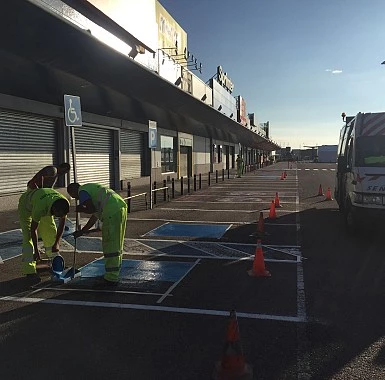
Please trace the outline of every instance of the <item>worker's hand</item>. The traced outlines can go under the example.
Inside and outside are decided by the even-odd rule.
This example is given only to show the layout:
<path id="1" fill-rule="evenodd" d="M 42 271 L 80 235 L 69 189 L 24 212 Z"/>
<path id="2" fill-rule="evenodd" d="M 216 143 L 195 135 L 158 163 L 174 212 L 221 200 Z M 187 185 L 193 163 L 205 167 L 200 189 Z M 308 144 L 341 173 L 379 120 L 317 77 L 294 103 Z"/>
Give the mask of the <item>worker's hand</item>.
<path id="1" fill-rule="evenodd" d="M 75 239 L 83 235 L 83 231 L 81 230 L 77 230 L 79 231 L 75 231 L 73 234 L 73 235 Z"/>
<path id="2" fill-rule="evenodd" d="M 59 244 L 54 244 L 56 245 L 52 246 L 52 252 L 54 253 L 59 252 L 60 248 L 59 249 Z"/>

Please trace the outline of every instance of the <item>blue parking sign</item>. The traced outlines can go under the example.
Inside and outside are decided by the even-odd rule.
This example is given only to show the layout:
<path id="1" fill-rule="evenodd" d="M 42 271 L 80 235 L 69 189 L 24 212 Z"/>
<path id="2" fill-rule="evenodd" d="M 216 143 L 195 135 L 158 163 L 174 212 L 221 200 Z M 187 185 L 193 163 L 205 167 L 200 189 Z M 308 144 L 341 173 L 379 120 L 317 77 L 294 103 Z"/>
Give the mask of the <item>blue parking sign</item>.
<path id="1" fill-rule="evenodd" d="M 157 147 L 157 123 L 154 121 L 149 120 L 149 148 L 151 148 L 152 149 Z"/>
<path id="2" fill-rule="evenodd" d="M 66 126 L 82 126 L 82 119 L 81 108 L 80 97 L 78 96 L 68 95 L 64 95 L 65 122 Z"/>

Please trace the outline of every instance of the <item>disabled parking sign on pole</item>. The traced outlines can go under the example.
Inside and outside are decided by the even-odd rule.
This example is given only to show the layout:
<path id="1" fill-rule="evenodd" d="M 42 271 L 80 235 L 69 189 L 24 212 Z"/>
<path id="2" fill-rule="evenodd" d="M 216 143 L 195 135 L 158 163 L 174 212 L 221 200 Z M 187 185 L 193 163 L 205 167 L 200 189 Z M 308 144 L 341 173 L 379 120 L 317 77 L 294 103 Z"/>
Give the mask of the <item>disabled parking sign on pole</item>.
<path id="1" fill-rule="evenodd" d="M 149 137 L 149 148 L 151 149 L 150 160 L 150 209 L 154 208 L 153 207 L 153 201 L 152 180 L 152 167 L 153 169 L 152 162 L 153 162 L 152 157 L 156 147 L 157 147 L 157 122 L 155 121 L 150 120 L 148 121 L 149 129 L 149 133 L 148 131 Z"/>
<path id="2" fill-rule="evenodd" d="M 75 134 L 74 127 L 82 127 L 82 119 L 80 97 L 78 96 L 68 95 L 64 95 L 64 113 L 65 125 L 70 128 L 71 147 L 72 155 L 73 178 L 73 182 L 77 182 L 76 154 L 75 138 Z M 79 215 L 80 214 L 76 213 L 76 225 L 75 229 L 78 229 L 79 225 Z"/>

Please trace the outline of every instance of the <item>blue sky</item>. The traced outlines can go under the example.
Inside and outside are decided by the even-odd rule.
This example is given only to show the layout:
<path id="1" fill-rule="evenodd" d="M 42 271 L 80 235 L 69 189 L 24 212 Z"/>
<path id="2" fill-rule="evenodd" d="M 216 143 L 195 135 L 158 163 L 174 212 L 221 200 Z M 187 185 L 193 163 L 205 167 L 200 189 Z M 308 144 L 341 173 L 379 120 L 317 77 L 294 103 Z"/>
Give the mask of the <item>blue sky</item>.
<path id="1" fill-rule="evenodd" d="M 376 112 L 385 111 L 385 65 L 380 65 L 385 59 L 385 0 L 179 0 L 160 0 L 161 3 L 188 34 L 188 48 L 203 66 L 202 80 L 207 80 L 216 73 L 216 67 L 220 64 L 234 83 L 234 96 L 241 95 L 245 98 L 248 113 L 256 112 L 259 122 L 270 121 L 271 138 L 284 146 L 299 148 L 305 145 L 337 144 L 342 121 L 340 114 L 354 115 L 360 112 Z"/>

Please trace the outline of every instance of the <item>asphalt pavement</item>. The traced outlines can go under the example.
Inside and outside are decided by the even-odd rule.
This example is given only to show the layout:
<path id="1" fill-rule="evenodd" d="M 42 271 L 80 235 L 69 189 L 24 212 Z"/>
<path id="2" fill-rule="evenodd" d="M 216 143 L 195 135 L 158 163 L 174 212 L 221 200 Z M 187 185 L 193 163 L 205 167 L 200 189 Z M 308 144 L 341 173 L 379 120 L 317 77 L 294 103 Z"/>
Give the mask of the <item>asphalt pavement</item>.
<path id="1" fill-rule="evenodd" d="M 244 360 L 252 367 L 254 379 L 382 379 L 384 366 L 383 332 L 383 279 L 384 270 L 381 232 L 369 223 L 367 230 L 352 238 L 346 234 L 336 203 L 318 194 L 320 184 L 326 194 L 328 187 L 334 192 L 335 164 L 311 163 L 289 164 L 285 162 L 247 173 L 241 178 L 224 178 L 178 196 L 168 202 L 160 202 L 151 210 L 140 209 L 129 214 L 124 251 L 121 283 L 113 289 L 101 286 L 94 280 L 103 270 L 100 233 L 78 238 L 75 264 L 83 276 L 65 284 L 52 280 L 49 269 L 40 269 L 41 282 L 31 283 L 20 274 L 20 243 L 17 229 L 0 234 L 1 277 L 0 300 L 2 379 L 94 378 L 139 379 L 209 379 L 217 361 L 222 360 L 231 309 L 236 311 Z M 250 275 L 254 268 L 259 238 L 268 277 Z M 69 236 L 62 241 L 61 250 L 67 266 L 73 264 L 74 240 Z M 280 206 L 275 209 L 276 218 L 271 218 L 271 203 L 278 195 Z M 263 232 L 257 227 L 263 212 Z"/>

